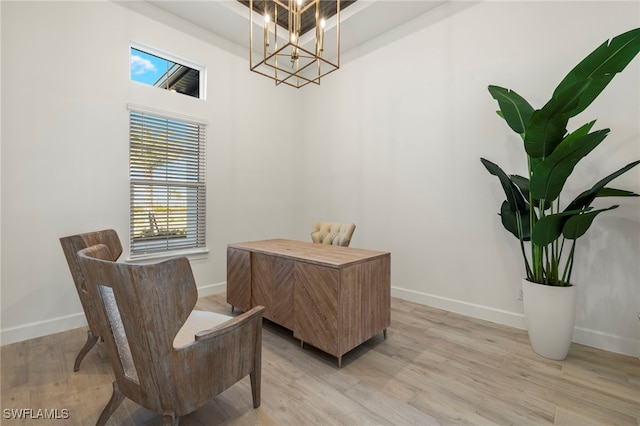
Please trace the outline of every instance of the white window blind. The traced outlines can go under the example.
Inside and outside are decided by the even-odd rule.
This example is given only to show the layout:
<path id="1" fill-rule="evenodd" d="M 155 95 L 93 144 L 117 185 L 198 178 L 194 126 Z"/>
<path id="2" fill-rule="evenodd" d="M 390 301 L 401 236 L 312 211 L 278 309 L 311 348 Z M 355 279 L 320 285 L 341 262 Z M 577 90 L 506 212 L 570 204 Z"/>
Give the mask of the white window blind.
<path id="1" fill-rule="evenodd" d="M 137 255 L 205 247 L 205 162 L 206 128 L 205 124 L 182 119 L 177 119 L 131 110 L 130 117 L 130 244 L 132 255 Z"/>

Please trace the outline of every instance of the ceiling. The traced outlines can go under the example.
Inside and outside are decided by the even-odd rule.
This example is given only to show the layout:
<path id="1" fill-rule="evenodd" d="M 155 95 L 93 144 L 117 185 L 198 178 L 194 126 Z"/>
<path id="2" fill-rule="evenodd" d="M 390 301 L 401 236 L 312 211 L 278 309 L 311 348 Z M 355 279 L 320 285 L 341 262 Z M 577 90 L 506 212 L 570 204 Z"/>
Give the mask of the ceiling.
<path id="1" fill-rule="evenodd" d="M 436 8 L 450 0 L 358 0 L 347 8 L 343 8 L 341 15 L 341 51 L 344 53 L 356 48 L 388 31 Z M 235 0 L 190 1 L 186 0 L 146 0 L 148 3 L 213 33 L 235 44 L 248 48 L 249 44 L 249 12 L 246 6 Z"/>
<path id="2" fill-rule="evenodd" d="M 300 8 L 301 12 L 300 23 L 300 34 L 303 35 L 316 27 L 316 5 L 319 5 L 319 17 L 328 20 L 337 13 L 337 1 L 330 1 L 325 0 L 315 3 L 308 1 L 304 2 Z M 274 19 L 277 14 L 278 24 L 284 29 L 288 29 L 289 22 L 288 15 L 288 9 L 283 7 L 275 1 L 253 0 L 253 10 L 261 16 L 265 16 L 265 7 L 267 10 L 267 15 Z M 340 10 L 342 11 L 357 0 L 340 0 Z M 250 0 L 238 0 L 242 4 L 250 8 Z M 282 2 L 283 5 L 288 5 L 292 7 L 291 3 Z M 297 2 L 293 2 L 294 7 Z"/>

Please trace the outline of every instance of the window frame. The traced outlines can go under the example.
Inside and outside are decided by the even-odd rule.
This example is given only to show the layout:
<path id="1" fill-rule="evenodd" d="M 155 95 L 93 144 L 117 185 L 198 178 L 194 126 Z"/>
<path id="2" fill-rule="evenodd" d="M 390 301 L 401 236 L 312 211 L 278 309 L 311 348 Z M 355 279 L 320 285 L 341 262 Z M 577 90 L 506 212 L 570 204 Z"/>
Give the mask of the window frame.
<path id="1" fill-rule="evenodd" d="M 129 260 L 152 258 L 172 257 L 178 255 L 191 255 L 208 253 L 206 237 L 206 170 L 207 120 L 168 112 L 133 104 L 128 104 L 129 136 L 129 207 L 130 211 L 129 218 Z M 138 130 L 133 131 L 134 115 L 146 116 L 158 123 L 163 121 L 187 124 L 189 126 L 197 126 L 199 130 L 197 140 L 197 173 L 198 177 L 197 182 L 152 178 L 141 178 L 133 172 L 132 163 L 134 139 L 137 135 Z M 136 203 L 136 195 L 139 191 L 136 186 L 146 185 L 159 188 L 169 193 L 169 188 L 182 188 L 187 193 L 195 188 L 197 194 L 193 205 L 196 213 L 185 214 L 186 228 L 185 236 L 193 240 L 195 244 L 187 245 L 169 242 L 175 237 L 168 235 L 160 236 L 154 235 L 147 238 L 148 246 L 144 247 L 140 242 L 140 237 L 135 235 L 140 227 L 136 225 L 137 212 L 135 208 L 141 206 L 149 208 L 152 204 Z M 188 217 L 191 216 L 193 221 L 193 214 L 195 214 L 195 225 L 188 225 L 189 221 Z M 165 244 L 164 248 L 160 248 L 154 241 L 158 242 L 159 237 Z M 186 197 L 187 211 L 189 211 L 189 197 Z M 195 235 L 189 235 L 188 230 L 195 230 Z M 149 229 L 152 221 L 149 219 Z"/>
<path id="2" fill-rule="evenodd" d="M 162 50 L 134 41 L 130 41 L 128 50 L 129 60 L 129 81 L 149 87 L 154 87 L 162 90 L 171 91 L 167 88 L 147 84 L 134 80 L 131 71 L 131 50 L 132 48 L 157 57 L 198 71 L 199 73 L 199 92 L 198 97 L 191 96 L 183 93 L 179 93 L 195 99 L 206 100 L 206 67 L 178 56 L 174 55 Z"/>

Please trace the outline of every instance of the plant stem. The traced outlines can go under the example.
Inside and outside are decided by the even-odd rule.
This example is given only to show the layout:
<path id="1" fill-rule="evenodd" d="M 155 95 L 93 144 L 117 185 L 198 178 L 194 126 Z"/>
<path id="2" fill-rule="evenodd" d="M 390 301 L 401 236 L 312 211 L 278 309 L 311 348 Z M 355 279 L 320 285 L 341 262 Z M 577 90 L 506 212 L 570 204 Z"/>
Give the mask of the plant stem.
<path id="1" fill-rule="evenodd" d="M 576 244 L 576 239 L 574 239 L 573 242 L 565 267 L 563 275 L 563 285 L 567 285 L 570 284 L 571 275 L 573 266 L 574 253 Z"/>
<path id="2" fill-rule="evenodd" d="M 541 248 L 531 241 L 531 257 L 532 279 L 533 282 L 542 283 L 542 277 Z M 530 210 L 529 214 L 530 230 L 531 234 L 533 232 L 536 220 L 536 216 L 534 200 L 530 191 L 529 194 L 529 204 Z M 531 181 L 532 173 L 531 157 L 527 155 L 529 179 Z M 526 135 L 524 133 L 521 135 L 524 141 Z"/>
<path id="3" fill-rule="evenodd" d="M 562 244 L 561 244 L 557 259 L 558 259 L 558 275 L 559 273 L 559 267 L 561 262 L 562 256 L 563 251 L 564 253 L 564 247 L 566 239 L 563 236 L 562 240 Z M 565 267 L 563 273 L 562 280 L 559 282 L 561 286 L 564 285 L 566 274 L 567 265 L 568 259 L 566 263 L 565 261 Z"/>
<path id="4" fill-rule="evenodd" d="M 522 218 L 519 210 L 516 214 L 516 217 L 518 229 L 519 239 L 522 255 L 524 260 L 525 268 L 527 279 L 532 279 L 532 274 L 531 269 L 529 265 L 524 246 L 523 234 L 522 223 Z"/>

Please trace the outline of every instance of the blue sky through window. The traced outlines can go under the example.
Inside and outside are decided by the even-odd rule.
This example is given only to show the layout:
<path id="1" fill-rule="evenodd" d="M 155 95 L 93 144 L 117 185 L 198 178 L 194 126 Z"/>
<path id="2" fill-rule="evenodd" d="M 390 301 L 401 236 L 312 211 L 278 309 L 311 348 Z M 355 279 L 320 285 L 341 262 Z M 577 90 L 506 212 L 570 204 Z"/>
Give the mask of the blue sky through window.
<path id="1" fill-rule="evenodd" d="M 174 63 L 165 59 L 152 55 L 134 48 L 131 48 L 130 55 L 130 66 L 131 80 L 150 85 L 154 85 L 166 72 Z"/>

